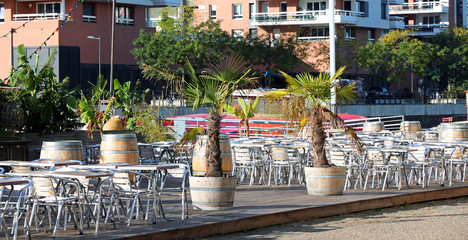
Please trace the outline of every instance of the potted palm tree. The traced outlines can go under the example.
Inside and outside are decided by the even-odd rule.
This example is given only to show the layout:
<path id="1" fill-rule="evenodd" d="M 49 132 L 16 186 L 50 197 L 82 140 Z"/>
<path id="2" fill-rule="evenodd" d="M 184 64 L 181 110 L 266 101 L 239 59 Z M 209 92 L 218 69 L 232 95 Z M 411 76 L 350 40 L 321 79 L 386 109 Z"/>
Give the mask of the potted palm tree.
<path id="1" fill-rule="evenodd" d="M 238 98 L 239 105 L 235 104 L 234 106 L 229 106 L 231 105 L 224 104 L 224 108 L 230 113 L 235 115 L 237 117 L 242 119 L 239 123 L 239 128 L 238 130 L 240 138 L 242 135 L 242 131 L 241 129 L 242 125 L 245 125 L 246 133 L 246 137 L 249 138 L 250 136 L 250 128 L 249 121 L 251 117 L 254 117 L 257 106 L 259 101 L 258 95 L 253 103 L 249 100 L 248 104 L 244 103 L 246 102 L 241 99 L 243 98 Z"/>
<path id="2" fill-rule="evenodd" d="M 229 136 L 220 134 L 220 125 L 223 113 L 223 106 L 230 98 L 231 94 L 241 86 L 255 80 L 250 75 L 251 70 L 246 65 L 242 58 L 235 56 L 228 56 L 227 58 L 198 75 L 189 62 L 186 65 L 186 76 L 184 79 L 184 95 L 188 103 L 193 105 L 193 109 L 208 105 L 209 113 L 207 120 L 207 127 L 204 131 L 196 130 L 186 135 L 181 141 L 185 141 L 196 132 L 201 133 L 196 140 L 195 149 L 201 150 L 206 160 L 206 172 L 205 176 L 193 176 L 189 178 L 192 203 L 195 209 L 208 210 L 224 210 L 233 207 L 234 195 L 237 181 L 235 176 L 228 176 L 222 169 L 223 159 L 231 159 L 230 146 L 223 145 L 223 153 L 222 155 L 220 142 L 229 144 Z"/>
<path id="3" fill-rule="evenodd" d="M 289 85 L 287 89 L 283 90 L 267 92 L 266 96 L 271 99 L 288 98 L 297 98 L 310 105 L 304 112 L 305 118 L 301 119 L 300 124 L 300 128 L 304 128 L 308 123 L 312 132 L 311 136 L 313 151 L 313 166 L 309 166 L 305 168 L 306 181 L 309 195 L 337 195 L 342 194 L 345 181 L 346 168 L 342 167 L 334 167 L 329 164 L 325 151 L 325 141 L 326 137 L 323 124 L 332 119 L 337 128 L 343 128 L 356 142 L 359 149 L 360 147 L 359 140 L 353 130 L 345 125 L 343 120 L 339 116 L 332 112 L 327 107 L 327 102 L 331 101 L 332 93 L 332 89 L 336 87 L 336 95 L 337 99 L 341 104 L 344 100 L 353 102 L 356 98 L 357 94 L 354 84 L 350 84 L 342 87 L 336 81 L 344 71 L 344 66 L 338 70 L 333 77 L 326 73 L 322 73 L 316 77 L 308 73 L 300 73 L 294 78 L 283 72 L 281 72 Z"/>

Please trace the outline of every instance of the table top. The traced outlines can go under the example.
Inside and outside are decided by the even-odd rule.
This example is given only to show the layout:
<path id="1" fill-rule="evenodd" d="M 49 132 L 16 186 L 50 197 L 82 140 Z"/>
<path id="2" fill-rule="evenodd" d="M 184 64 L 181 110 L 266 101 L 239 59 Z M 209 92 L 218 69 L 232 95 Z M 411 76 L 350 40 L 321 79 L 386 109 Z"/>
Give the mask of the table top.
<path id="1" fill-rule="evenodd" d="M 41 167 L 50 167 L 69 166 L 73 166 L 81 164 L 78 162 L 58 162 L 46 160 L 33 162 L 27 161 L 8 160 L 6 161 L 0 161 L 0 166 L 22 166 Z"/>
<path id="2" fill-rule="evenodd" d="M 29 182 L 28 180 L 24 179 L 0 179 L 0 186 L 13 185 L 17 185 L 28 184 Z"/>
<path id="3" fill-rule="evenodd" d="M 83 172 L 85 171 L 28 171 L 24 172 L 16 172 L 8 173 L 9 175 L 20 176 L 47 176 L 59 177 L 68 178 L 83 178 L 87 179 L 101 177 L 107 177 L 112 176 L 112 173 L 108 172 L 90 171 Z"/>
<path id="4" fill-rule="evenodd" d="M 172 169 L 179 168 L 179 166 L 177 165 L 165 164 L 162 165 L 116 165 L 117 169 L 122 170 L 143 170 L 154 171 L 159 170 Z"/>
<path id="5" fill-rule="evenodd" d="M 116 169 L 118 164 L 92 164 L 90 165 L 83 165 L 73 166 L 74 168 L 81 169 Z"/>

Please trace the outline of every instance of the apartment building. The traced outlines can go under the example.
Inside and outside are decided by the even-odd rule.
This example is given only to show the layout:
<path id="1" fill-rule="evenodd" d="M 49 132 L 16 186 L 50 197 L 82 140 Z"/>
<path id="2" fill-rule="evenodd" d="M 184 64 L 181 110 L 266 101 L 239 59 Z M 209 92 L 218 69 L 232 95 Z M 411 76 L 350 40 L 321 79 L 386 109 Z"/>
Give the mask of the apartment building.
<path id="1" fill-rule="evenodd" d="M 11 67 L 18 68 L 17 57 L 17 46 L 23 44 L 30 59 L 30 64 L 34 66 L 36 55 L 40 55 L 39 66 L 44 64 L 53 49 L 58 49 L 53 66 L 59 79 L 69 76 L 72 85 L 80 85 L 83 90 L 89 87 L 88 81 L 95 82 L 100 71 L 105 77 L 109 79 L 111 55 L 112 4 L 112 0 L 55 0 L 50 1 L 24 0 L 0 0 L 0 43 L 0 76 L 3 80 L 9 76 Z M 171 5 L 181 1 L 167 0 L 116 0 L 114 51 L 114 77 L 122 81 L 135 81 L 142 77 L 136 61 L 130 51 L 133 47 L 132 41 L 138 37 L 140 29 L 148 31 L 154 31 L 149 14 L 150 8 Z M 147 87 L 153 85 L 148 83 Z"/>
<path id="2" fill-rule="evenodd" d="M 406 29 L 413 31 L 415 36 L 426 38 L 434 36 L 449 26 L 467 26 L 467 7 L 468 1 L 464 0 L 405 0 L 403 4 L 390 6 L 389 11 L 390 16 L 401 19 L 404 23 Z"/>
<path id="3" fill-rule="evenodd" d="M 221 21 L 221 28 L 237 36 L 244 36 L 248 34 L 258 35 L 267 34 L 275 38 L 284 35 L 298 33 L 298 38 L 303 41 L 328 43 L 329 35 L 329 18 L 328 12 L 329 6 L 329 0 L 232 0 L 228 1 L 222 0 L 194 0 L 195 11 L 200 21 L 211 19 Z M 373 41 L 392 29 L 404 29 L 403 17 L 389 16 L 389 5 L 404 4 L 404 0 L 336 0 L 334 15 L 337 31 L 337 37 L 342 38 L 346 41 L 354 40 L 364 44 L 368 41 Z M 328 71 L 328 66 L 322 66 L 318 71 Z"/>

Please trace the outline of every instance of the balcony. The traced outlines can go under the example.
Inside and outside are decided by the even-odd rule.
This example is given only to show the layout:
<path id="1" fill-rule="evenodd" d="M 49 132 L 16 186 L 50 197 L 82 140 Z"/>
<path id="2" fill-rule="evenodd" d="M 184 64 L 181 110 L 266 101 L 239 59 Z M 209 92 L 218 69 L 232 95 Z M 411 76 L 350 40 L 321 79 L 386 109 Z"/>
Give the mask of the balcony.
<path id="1" fill-rule="evenodd" d="M 392 29 L 404 29 L 405 27 L 404 18 L 402 17 L 393 16 L 389 17 L 389 28 Z"/>
<path id="2" fill-rule="evenodd" d="M 315 37 L 309 36 L 306 36 L 302 37 L 298 37 L 298 40 L 302 41 L 311 42 L 330 41 L 329 40 L 329 36 L 313 36 Z"/>
<path id="3" fill-rule="evenodd" d="M 14 14 L 13 17 L 13 21 L 27 21 L 36 20 L 40 21 L 55 20 L 65 20 L 68 16 L 68 14 L 54 13 L 36 13 L 32 14 Z"/>
<path id="4" fill-rule="evenodd" d="M 397 14 L 407 14 L 428 13 L 448 13 L 449 9 L 449 5 L 448 1 L 439 1 L 435 2 L 420 2 L 406 3 L 402 5 L 394 6 L 390 6 L 389 9 L 389 13 L 390 15 Z"/>
<path id="5" fill-rule="evenodd" d="M 405 25 L 405 29 L 409 30 L 413 32 L 414 36 L 434 36 L 446 29 L 449 27 L 448 23 L 444 23 L 440 24 L 430 24 L 410 25 Z"/>
<path id="6" fill-rule="evenodd" d="M 116 24 L 121 25 L 134 25 L 134 19 L 126 18 L 116 18 Z"/>
<path id="7" fill-rule="evenodd" d="M 387 4 L 392 5 L 399 5 L 404 4 L 404 0 L 389 0 L 389 3 Z"/>
<path id="8" fill-rule="evenodd" d="M 290 25 L 300 25 L 323 24 L 328 24 L 329 18 L 327 15 L 327 11 L 299 11 L 297 12 L 279 12 L 257 13 L 252 14 L 252 18 L 251 23 L 252 26 L 267 26 Z M 335 10 L 335 23 L 340 24 L 353 24 L 355 25 L 357 21 L 357 17 L 363 17 L 365 13 L 359 12 L 348 11 L 340 10 Z"/>

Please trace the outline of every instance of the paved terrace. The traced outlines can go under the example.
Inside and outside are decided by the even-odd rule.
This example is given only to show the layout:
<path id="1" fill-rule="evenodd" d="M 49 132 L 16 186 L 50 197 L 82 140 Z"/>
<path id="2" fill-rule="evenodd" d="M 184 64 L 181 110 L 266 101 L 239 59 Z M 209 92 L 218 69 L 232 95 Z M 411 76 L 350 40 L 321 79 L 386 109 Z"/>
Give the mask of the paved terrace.
<path id="1" fill-rule="evenodd" d="M 468 183 L 456 183 L 455 185 L 442 187 L 434 184 L 424 189 L 417 186 L 413 189 L 406 188 L 400 191 L 391 185 L 386 191 L 376 190 L 348 190 L 341 196 L 317 197 L 307 195 L 305 186 L 293 185 L 289 187 L 285 185 L 271 186 L 256 185 L 252 186 L 240 185 L 236 193 L 234 209 L 227 211 L 206 211 L 190 210 L 190 217 L 185 222 L 180 221 L 179 202 L 169 196 L 165 198 L 164 206 L 168 217 L 175 221 L 166 221 L 159 217 L 155 225 L 142 220 L 133 221 L 131 226 L 127 227 L 125 223 L 117 223 L 117 229 L 113 229 L 112 224 L 100 224 L 100 230 L 98 234 L 94 233 L 93 224 L 90 228 L 84 227 L 84 235 L 79 235 L 70 224 L 67 231 L 60 229 L 57 233 L 57 239 L 85 239 L 89 240 L 98 239 L 166 239 L 193 238 L 246 230 L 284 223 L 362 211 L 366 210 L 440 199 L 444 199 L 468 195 Z M 52 234 L 33 230 L 33 239 L 51 239 Z M 28 239 L 22 234 L 21 227 L 18 232 L 21 239 Z"/>

